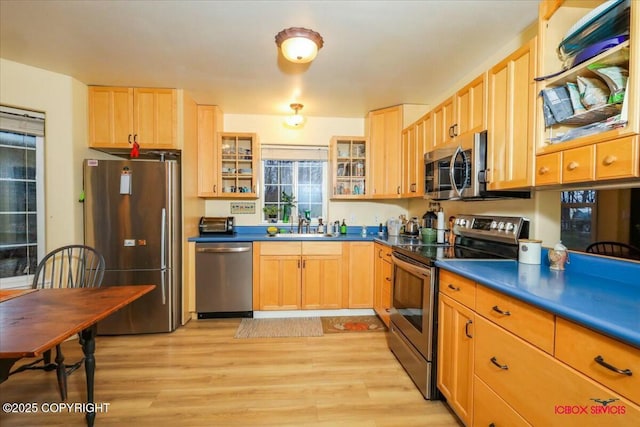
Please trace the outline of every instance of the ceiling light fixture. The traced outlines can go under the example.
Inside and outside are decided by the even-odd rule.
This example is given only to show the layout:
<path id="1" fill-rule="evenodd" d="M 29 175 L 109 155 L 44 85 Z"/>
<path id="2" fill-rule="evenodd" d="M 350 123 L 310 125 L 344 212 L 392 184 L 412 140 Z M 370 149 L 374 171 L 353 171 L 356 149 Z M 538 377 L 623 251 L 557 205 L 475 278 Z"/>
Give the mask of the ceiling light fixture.
<path id="1" fill-rule="evenodd" d="M 286 117 L 285 121 L 288 126 L 293 127 L 297 127 L 301 126 L 304 122 L 304 117 L 298 113 L 303 107 L 303 105 L 299 103 L 291 103 L 290 108 L 294 110 L 294 114 Z"/>
<path id="2" fill-rule="evenodd" d="M 316 56 L 319 49 L 323 47 L 323 39 L 319 33 L 309 29 L 298 27 L 293 27 L 280 31 L 275 37 L 275 41 L 277 45 L 281 50 L 285 58 L 294 63 L 307 63 L 313 60 Z"/>

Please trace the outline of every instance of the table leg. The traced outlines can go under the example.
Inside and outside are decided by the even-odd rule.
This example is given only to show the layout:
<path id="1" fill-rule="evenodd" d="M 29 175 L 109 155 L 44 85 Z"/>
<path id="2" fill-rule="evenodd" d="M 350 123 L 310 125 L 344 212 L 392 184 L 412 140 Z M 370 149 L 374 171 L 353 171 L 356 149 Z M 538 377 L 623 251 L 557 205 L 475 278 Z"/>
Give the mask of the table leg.
<path id="1" fill-rule="evenodd" d="M 81 335 L 82 339 L 82 347 L 85 357 L 85 361 L 84 361 L 87 386 L 87 395 L 88 409 L 86 415 L 86 420 L 89 427 L 93 426 L 96 414 L 94 408 L 94 383 L 95 361 L 94 353 L 95 351 L 95 337 L 97 328 L 95 324 L 90 327 L 82 331 Z"/>
<path id="2" fill-rule="evenodd" d="M 20 360 L 17 358 L 6 359 L 2 358 L 4 359 L 0 359 L 0 383 L 4 382 L 8 377 L 10 372 L 11 368 L 17 360 Z"/>

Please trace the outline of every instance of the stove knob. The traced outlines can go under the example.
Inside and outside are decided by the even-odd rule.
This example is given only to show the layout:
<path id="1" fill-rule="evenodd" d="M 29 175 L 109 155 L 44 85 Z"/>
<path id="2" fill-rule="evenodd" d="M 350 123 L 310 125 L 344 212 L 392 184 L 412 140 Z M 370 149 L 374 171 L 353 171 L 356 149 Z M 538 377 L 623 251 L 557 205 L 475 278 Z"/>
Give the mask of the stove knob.
<path id="1" fill-rule="evenodd" d="M 460 218 L 459 221 L 459 225 L 463 227 L 465 227 L 467 222 L 466 219 L 462 218 Z"/>
<path id="2" fill-rule="evenodd" d="M 505 225 L 506 232 L 513 232 L 515 227 L 513 223 L 507 222 Z"/>
<path id="3" fill-rule="evenodd" d="M 498 231 L 503 231 L 505 228 L 505 223 L 501 221 L 501 222 L 498 223 Z"/>
<path id="4" fill-rule="evenodd" d="M 490 225 L 490 229 L 495 229 L 499 226 L 498 225 L 497 221 L 492 221 Z"/>

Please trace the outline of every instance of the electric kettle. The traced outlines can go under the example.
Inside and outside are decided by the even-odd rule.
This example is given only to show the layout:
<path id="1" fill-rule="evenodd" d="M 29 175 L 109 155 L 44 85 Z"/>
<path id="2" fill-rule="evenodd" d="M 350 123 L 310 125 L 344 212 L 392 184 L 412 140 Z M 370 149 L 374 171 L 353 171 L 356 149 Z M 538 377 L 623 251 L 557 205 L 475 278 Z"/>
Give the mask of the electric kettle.
<path id="1" fill-rule="evenodd" d="M 417 236 L 419 233 L 420 225 L 417 217 L 412 217 L 405 225 L 405 233 L 406 235 Z"/>

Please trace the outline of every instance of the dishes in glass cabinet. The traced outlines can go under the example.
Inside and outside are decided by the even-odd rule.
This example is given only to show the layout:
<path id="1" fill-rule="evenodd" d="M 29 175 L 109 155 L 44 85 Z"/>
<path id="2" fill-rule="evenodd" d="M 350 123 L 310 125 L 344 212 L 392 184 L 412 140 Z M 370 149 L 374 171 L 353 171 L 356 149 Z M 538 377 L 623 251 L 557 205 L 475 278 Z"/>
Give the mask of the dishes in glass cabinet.
<path id="1" fill-rule="evenodd" d="M 241 174 L 250 174 L 252 173 L 252 169 L 250 168 L 241 168 L 237 171 Z"/>

